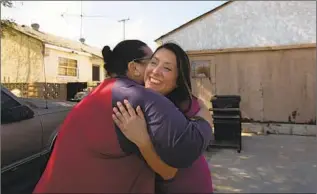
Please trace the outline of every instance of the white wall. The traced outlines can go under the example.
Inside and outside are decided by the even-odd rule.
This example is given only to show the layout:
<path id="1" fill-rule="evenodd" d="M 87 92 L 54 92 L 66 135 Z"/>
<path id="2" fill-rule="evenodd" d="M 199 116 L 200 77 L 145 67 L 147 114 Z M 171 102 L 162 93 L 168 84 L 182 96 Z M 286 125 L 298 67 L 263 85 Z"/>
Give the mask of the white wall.
<path id="1" fill-rule="evenodd" d="M 163 38 L 162 42 L 174 41 L 181 45 L 186 50 L 199 50 L 212 49 L 235 48 L 247 47 L 268 46 L 284 45 L 310 43 L 316 43 L 316 1 L 235 1 L 211 14 Z"/>
<path id="2" fill-rule="evenodd" d="M 97 63 L 93 60 L 92 62 L 92 57 L 87 55 L 72 53 L 46 47 L 45 49 L 45 53 L 44 57 L 46 81 L 49 82 L 57 83 L 76 82 L 91 82 L 92 80 L 92 65 Z M 77 66 L 78 68 L 76 77 L 70 76 L 62 76 L 58 75 L 58 71 L 59 57 L 62 57 L 77 60 Z M 100 70 L 101 74 L 103 73 L 102 67 Z M 100 76 L 101 80 L 102 80 L 104 76 Z"/>

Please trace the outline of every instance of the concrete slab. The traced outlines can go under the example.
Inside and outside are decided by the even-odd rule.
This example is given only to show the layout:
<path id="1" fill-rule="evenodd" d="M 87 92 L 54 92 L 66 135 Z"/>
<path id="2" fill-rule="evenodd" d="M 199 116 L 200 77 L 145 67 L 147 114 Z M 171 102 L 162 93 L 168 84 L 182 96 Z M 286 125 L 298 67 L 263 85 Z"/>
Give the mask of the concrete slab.
<path id="1" fill-rule="evenodd" d="M 268 124 L 260 123 L 242 123 L 242 128 L 243 132 L 248 133 L 263 134 L 267 134 L 267 133 L 271 134 L 275 134 L 280 135 L 278 134 L 286 135 L 290 135 L 311 136 L 316 136 L 317 134 L 317 126 L 315 125 L 294 124 L 286 124 L 266 123 Z"/>
<path id="2" fill-rule="evenodd" d="M 258 135 L 252 136 L 243 136 L 243 147 L 240 155 L 236 150 L 224 149 L 214 150 L 206 153 L 207 158 L 210 165 L 215 191 L 215 193 L 317 193 L 317 138 L 313 137 L 282 135 L 268 135 L 264 136 Z"/>

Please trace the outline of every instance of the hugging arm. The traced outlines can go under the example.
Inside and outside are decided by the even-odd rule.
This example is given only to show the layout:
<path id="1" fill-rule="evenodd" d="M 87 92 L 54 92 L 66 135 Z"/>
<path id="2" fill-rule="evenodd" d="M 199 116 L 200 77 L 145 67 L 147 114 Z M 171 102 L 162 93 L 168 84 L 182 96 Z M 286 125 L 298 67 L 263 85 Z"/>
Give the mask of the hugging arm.
<path id="1" fill-rule="evenodd" d="M 154 147 L 150 140 L 149 141 L 147 145 L 139 146 L 138 146 L 142 155 L 146 161 L 147 163 L 151 168 L 153 170 L 158 174 L 165 180 L 167 180 L 171 179 L 175 176 L 178 169 L 168 165 L 160 158 L 156 152 Z"/>
<path id="2" fill-rule="evenodd" d="M 153 96 L 151 102 L 145 103 L 143 111 L 147 122 L 147 127 L 153 143 L 153 145 L 157 153 L 166 164 L 175 168 L 185 168 L 190 166 L 202 153 L 206 148 L 211 138 L 211 134 L 212 130 L 210 125 L 207 121 L 203 119 L 189 120 L 177 109 L 175 105 L 166 98 L 162 98 L 159 96 Z"/>
<path id="3" fill-rule="evenodd" d="M 116 108 L 114 108 L 113 120 L 127 138 L 138 146 L 140 152 L 148 164 L 154 171 L 162 176 L 165 180 L 174 177 L 177 171 L 177 168 L 187 167 L 199 157 L 204 149 L 208 140 L 209 135 L 211 131 L 210 126 L 205 120 L 188 121 L 182 114 L 179 115 L 185 118 L 185 122 L 184 131 L 175 134 L 181 136 L 176 138 L 174 134 L 168 133 L 175 130 L 165 130 L 167 128 L 163 125 L 165 121 L 176 122 L 172 119 L 167 120 L 163 118 L 156 120 L 159 115 L 153 114 L 149 114 L 148 116 L 152 117 L 152 123 L 150 122 L 146 124 L 145 118 L 139 106 L 136 108 L 137 114 L 128 101 L 124 101 L 127 111 L 120 102 L 117 104 L 120 111 Z M 165 141 L 161 142 L 154 142 L 153 138 L 157 138 L 157 135 L 166 136 Z M 155 108 L 151 103 L 147 113 L 156 113 Z M 151 138 L 155 145 L 161 146 L 156 149 L 153 145 L 149 133 L 153 135 L 153 131 L 156 132 Z M 166 156 L 165 160 L 159 154 L 158 156 L 160 150 Z M 194 149 L 195 153 L 188 153 L 188 149 Z M 171 124 L 172 129 L 178 125 Z M 168 138 L 170 135 L 174 135 L 174 138 Z M 163 152 L 159 149 L 162 147 L 164 148 Z M 190 140 L 189 144 L 187 144 L 186 140 Z M 166 150 L 170 151 L 170 153 L 166 153 Z M 150 126 L 157 128 L 152 128 L 152 132 Z M 179 112 L 175 108 L 174 111 Z M 207 138 L 203 138 L 205 134 Z M 183 156 L 182 159 L 178 157 Z M 162 127 L 161 129 L 156 127 Z M 171 151 L 169 149 L 175 149 Z M 148 129 L 150 129 L 148 134 Z M 162 132 L 164 133 L 157 133 Z"/>

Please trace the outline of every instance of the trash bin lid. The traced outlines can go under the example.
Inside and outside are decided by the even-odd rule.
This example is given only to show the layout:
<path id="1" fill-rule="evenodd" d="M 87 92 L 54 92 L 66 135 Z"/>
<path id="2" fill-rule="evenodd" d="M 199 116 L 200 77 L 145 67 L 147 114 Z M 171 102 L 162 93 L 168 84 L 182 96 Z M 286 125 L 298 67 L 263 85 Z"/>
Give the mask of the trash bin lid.
<path id="1" fill-rule="evenodd" d="M 216 95 L 212 97 L 211 100 L 220 99 L 228 99 L 229 98 L 234 99 L 241 100 L 241 96 L 237 95 Z"/>

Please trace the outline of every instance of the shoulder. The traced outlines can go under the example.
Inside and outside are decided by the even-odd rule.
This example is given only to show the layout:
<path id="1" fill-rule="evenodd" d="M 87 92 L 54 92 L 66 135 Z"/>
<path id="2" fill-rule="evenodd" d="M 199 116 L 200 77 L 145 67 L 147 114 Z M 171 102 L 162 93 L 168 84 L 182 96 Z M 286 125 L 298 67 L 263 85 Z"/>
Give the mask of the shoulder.
<path id="1" fill-rule="evenodd" d="M 188 111 L 184 113 L 189 117 L 192 117 L 196 115 L 199 111 L 200 110 L 199 99 L 197 99 L 197 98 L 193 96 L 191 103 L 191 106 Z"/>
<path id="2" fill-rule="evenodd" d="M 151 104 L 154 105 L 154 104 L 160 106 L 172 105 L 173 103 L 170 101 L 164 96 L 156 92 L 149 89 L 144 88 L 144 86 L 137 84 L 137 83 L 127 79 L 117 79 L 115 84 L 112 90 L 113 99 L 117 101 L 122 101 L 126 99 L 133 105 L 141 105 L 144 107 Z"/>

